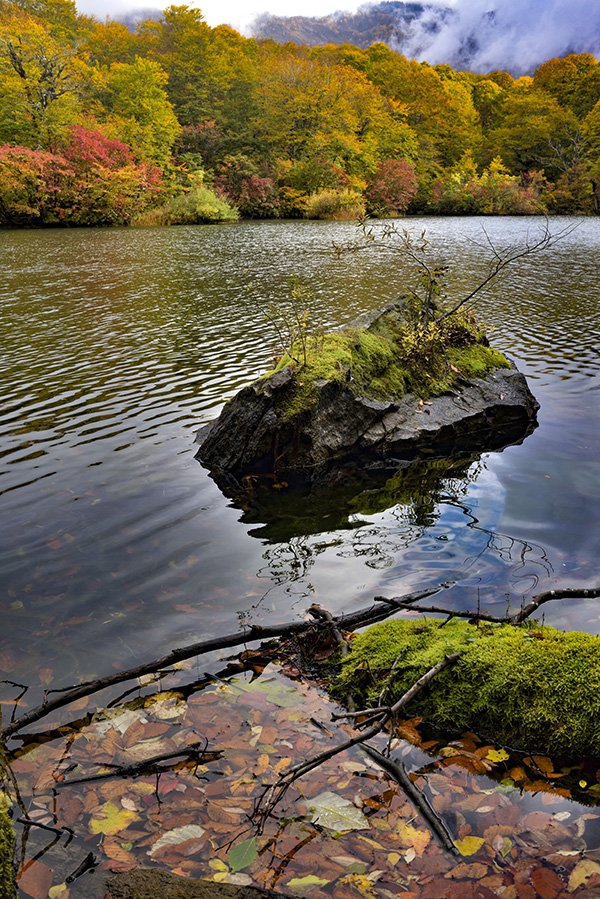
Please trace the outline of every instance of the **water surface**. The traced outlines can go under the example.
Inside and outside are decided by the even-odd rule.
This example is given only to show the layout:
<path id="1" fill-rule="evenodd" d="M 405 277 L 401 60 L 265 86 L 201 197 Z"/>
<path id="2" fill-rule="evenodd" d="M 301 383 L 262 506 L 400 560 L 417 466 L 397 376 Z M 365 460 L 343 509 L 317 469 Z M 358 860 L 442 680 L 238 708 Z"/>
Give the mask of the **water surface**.
<path id="1" fill-rule="evenodd" d="M 522 367 L 541 406 L 538 429 L 520 445 L 485 455 L 435 480 L 419 478 L 389 503 L 353 511 L 289 507 L 284 496 L 277 498 L 279 527 L 250 518 L 225 499 L 195 457 L 194 431 L 217 414 L 226 399 L 270 365 L 279 345 L 267 310 L 289 296 L 288 278 L 299 274 L 313 290 L 315 317 L 324 325 L 338 325 L 399 295 L 407 276 L 401 256 L 370 250 L 336 259 L 330 246 L 354 238 L 354 225 L 309 222 L 259 223 L 163 229 L 1 232 L 0 237 L 1 282 L 0 553 L 2 620 L 0 669 L 8 679 L 63 684 L 154 656 L 175 645 L 238 629 L 239 621 L 286 621 L 316 600 L 336 612 L 366 604 L 374 594 L 396 595 L 421 585 L 452 580 L 443 602 L 461 608 L 515 606 L 544 588 L 598 584 L 600 481 L 598 405 L 600 396 L 598 253 L 600 249 L 600 221 L 584 219 L 550 251 L 511 269 L 478 302 L 479 313 L 492 329 L 492 340 Z M 485 271 L 482 224 L 497 248 L 517 243 L 540 227 L 537 219 L 417 219 L 405 223 L 426 233 L 456 267 L 455 289 L 464 289 Z M 600 604 L 576 601 L 546 608 L 546 622 L 600 633 Z M 551 227 L 556 231 L 574 220 L 555 219 Z"/>

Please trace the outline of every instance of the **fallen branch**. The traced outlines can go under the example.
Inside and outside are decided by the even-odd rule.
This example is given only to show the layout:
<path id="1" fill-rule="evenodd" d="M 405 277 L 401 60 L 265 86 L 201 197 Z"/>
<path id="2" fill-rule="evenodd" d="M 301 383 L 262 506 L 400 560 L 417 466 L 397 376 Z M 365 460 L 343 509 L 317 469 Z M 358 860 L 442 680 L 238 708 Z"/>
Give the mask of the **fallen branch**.
<path id="1" fill-rule="evenodd" d="M 389 721 L 397 717 L 400 711 L 414 699 L 441 671 L 455 663 L 460 656 L 460 652 L 445 657 L 428 671 L 412 685 L 394 705 L 380 710 L 367 710 L 366 715 L 372 714 L 379 719 L 366 730 L 359 734 L 289 769 L 280 775 L 278 782 L 271 787 L 267 794 L 266 806 L 263 818 L 265 820 L 279 802 L 292 783 L 330 759 L 350 748 L 362 744 L 378 735 Z M 349 713 L 350 717 L 354 717 L 354 713 Z"/>
<path id="2" fill-rule="evenodd" d="M 427 798 L 418 788 L 409 777 L 403 764 L 394 761 L 368 745 L 364 745 L 360 747 L 372 760 L 395 780 L 402 788 L 405 794 L 421 814 L 429 827 L 438 839 L 444 849 L 458 856 L 459 852 L 450 833 L 441 817 L 437 813 Z"/>
<path id="3" fill-rule="evenodd" d="M 600 587 L 579 589 L 575 588 L 556 589 L 537 594 L 530 603 L 523 607 L 516 615 L 500 620 L 513 624 L 521 623 L 526 620 L 543 604 L 549 601 L 559 599 L 596 598 L 600 597 Z"/>
<path id="4" fill-rule="evenodd" d="M 0 731 L 0 739 L 6 739 L 33 723 L 81 698 L 91 695 L 109 687 L 172 667 L 176 663 L 201 655 L 255 641 L 291 636 L 318 627 L 320 623 L 293 622 L 287 624 L 271 626 L 261 626 L 251 625 L 247 630 L 200 642 L 176 649 L 164 656 L 131 668 L 80 684 L 61 693 L 53 699 L 46 699 L 38 706 L 11 722 Z M 390 608 L 402 608 L 430 595 L 434 595 L 447 585 L 440 585 L 395 599 L 386 599 L 384 604 L 379 598 L 375 598 L 375 604 L 356 612 L 338 616 L 333 621 L 337 629 L 352 630 L 384 619 L 391 614 Z M 331 627 L 331 622 L 326 620 L 320 626 Z"/>
<path id="5" fill-rule="evenodd" d="M 145 760 L 127 765 L 110 765 L 111 770 L 94 774 L 79 778 L 74 778 L 57 782 L 54 789 L 117 777 L 131 777 L 140 775 L 159 774 L 169 769 L 170 766 L 162 767 L 159 763 L 179 759 L 193 760 L 199 764 L 220 759 L 223 755 L 223 751 L 206 751 L 206 740 L 204 743 L 198 742 L 182 748 L 180 750 L 153 756 Z"/>

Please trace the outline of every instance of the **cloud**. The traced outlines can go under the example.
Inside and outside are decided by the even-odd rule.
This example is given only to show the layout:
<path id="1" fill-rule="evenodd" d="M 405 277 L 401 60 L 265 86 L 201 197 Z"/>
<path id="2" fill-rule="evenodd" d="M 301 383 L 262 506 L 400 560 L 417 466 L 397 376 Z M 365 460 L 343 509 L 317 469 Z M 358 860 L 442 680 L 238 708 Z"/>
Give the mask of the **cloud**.
<path id="1" fill-rule="evenodd" d="M 531 71 L 545 59 L 571 52 L 590 52 L 600 56 L 600 4 L 595 0 L 485 0 L 456 0 L 452 7 L 444 6 L 430 8 L 413 26 L 408 40 L 397 47 L 400 52 L 434 64 L 443 62 L 480 71 L 488 71 L 498 68 L 520 73 Z"/>

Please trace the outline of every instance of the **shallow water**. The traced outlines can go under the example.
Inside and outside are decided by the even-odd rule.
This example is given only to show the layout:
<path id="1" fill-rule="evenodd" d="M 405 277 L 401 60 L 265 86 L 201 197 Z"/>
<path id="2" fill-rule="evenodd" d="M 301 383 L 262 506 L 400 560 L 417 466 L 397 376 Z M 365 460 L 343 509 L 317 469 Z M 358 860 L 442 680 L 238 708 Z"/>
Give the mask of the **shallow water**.
<path id="1" fill-rule="evenodd" d="M 598 442 L 600 292 L 597 279 L 600 221 L 586 218 L 550 251 L 512 268 L 477 302 L 480 315 L 492 328 L 492 341 L 518 362 L 541 405 L 538 429 L 520 445 L 473 460 L 462 472 L 418 480 L 383 508 L 289 508 L 283 495 L 266 521 L 245 515 L 226 500 L 195 458 L 195 429 L 216 415 L 225 400 L 270 364 L 278 345 L 267 307 L 289 296 L 288 277 L 300 274 L 313 290 L 316 317 L 324 325 L 338 325 L 397 296 L 407 276 L 400 257 L 371 250 L 335 259 L 330 246 L 354 238 L 353 224 L 294 222 L 140 230 L 2 232 L 0 236 L 1 283 L 0 554 L 2 619 L 0 671 L 13 680 L 58 685 L 147 659 L 173 646 L 237 629 L 239 620 L 289 621 L 315 599 L 335 612 L 365 605 L 374 594 L 397 595 L 418 586 L 451 580 L 443 602 L 461 608 L 517 606 L 540 589 L 598 584 L 600 477 Z M 456 289 L 469 285 L 483 270 L 482 224 L 497 248 L 518 242 L 541 225 L 536 219 L 413 219 L 405 224 L 426 232 L 456 266 Z M 600 633 L 600 605 L 589 600 L 546 605 L 545 622 Z M 554 232 L 575 221 L 558 218 L 550 223 Z"/>

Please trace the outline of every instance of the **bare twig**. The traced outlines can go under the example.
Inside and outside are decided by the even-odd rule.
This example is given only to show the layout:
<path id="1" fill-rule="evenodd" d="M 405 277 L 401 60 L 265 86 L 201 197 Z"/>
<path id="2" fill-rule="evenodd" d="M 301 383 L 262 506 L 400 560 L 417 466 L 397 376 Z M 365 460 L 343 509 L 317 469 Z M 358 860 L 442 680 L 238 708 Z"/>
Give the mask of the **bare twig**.
<path id="1" fill-rule="evenodd" d="M 543 604 L 549 601 L 560 599 L 596 598 L 600 597 L 600 587 L 596 588 L 583 588 L 585 589 L 571 588 L 557 589 L 543 592 L 534 596 L 533 600 L 522 608 L 516 615 L 499 620 L 514 624 L 519 624 L 526 620 Z"/>
<path id="2" fill-rule="evenodd" d="M 368 745 L 364 745 L 360 748 L 365 753 L 400 785 L 407 796 L 421 814 L 429 827 L 438 839 L 443 848 L 455 855 L 459 855 L 459 852 L 450 833 L 444 821 L 436 812 L 427 798 L 410 779 L 403 764 L 392 760 Z"/>

